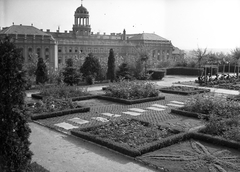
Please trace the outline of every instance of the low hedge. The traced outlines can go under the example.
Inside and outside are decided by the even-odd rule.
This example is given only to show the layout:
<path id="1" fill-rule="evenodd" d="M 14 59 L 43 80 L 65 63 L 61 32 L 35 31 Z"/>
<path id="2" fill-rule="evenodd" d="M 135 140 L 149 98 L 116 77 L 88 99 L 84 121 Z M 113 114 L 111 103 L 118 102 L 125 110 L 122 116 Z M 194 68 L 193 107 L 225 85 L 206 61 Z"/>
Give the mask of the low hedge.
<path id="1" fill-rule="evenodd" d="M 63 116 L 69 114 L 77 113 L 81 113 L 90 111 L 90 108 L 88 107 L 80 107 L 82 108 L 69 109 L 61 111 L 49 112 L 51 113 L 47 112 L 48 113 L 35 114 L 31 115 L 31 119 L 34 120 L 44 119 L 49 118 L 60 116 Z"/>
<path id="2" fill-rule="evenodd" d="M 180 140 L 185 140 L 188 136 L 188 134 L 186 133 L 179 133 L 179 131 L 174 130 L 174 132 L 178 132 L 171 136 L 164 138 L 163 138 L 160 140 L 152 142 L 138 148 L 133 148 L 125 144 L 123 144 L 113 141 L 113 140 L 100 137 L 86 132 L 87 131 L 91 129 L 96 128 L 96 126 L 93 127 L 92 127 L 81 129 L 75 129 L 71 130 L 71 134 L 73 135 L 81 138 L 98 144 L 126 155 L 133 157 L 139 156 L 145 153 L 153 151 L 160 148 L 165 147 L 178 142 Z"/>
<path id="3" fill-rule="evenodd" d="M 185 75 L 194 76 L 198 76 L 202 74 L 203 73 L 203 69 L 196 68 L 180 67 L 175 67 L 173 68 L 167 68 L 166 70 L 166 74 L 169 75 Z"/>
<path id="4" fill-rule="evenodd" d="M 161 92 L 168 93 L 178 94 L 185 95 L 197 94 L 202 93 L 210 92 L 210 89 L 203 89 L 195 88 L 194 90 L 184 91 L 170 89 L 173 87 L 167 87 L 165 88 L 161 88 L 159 89 Z"/>
<path id="5" fill-rule="evenodd" d="M 179 108 L 177 109 L 171 109 L 171 113 L 173 113 L 184 116 L 195 118 L 202 118 L 207 119 L 208 117 L 208 115 L 200 113 L 192 112 L 184 110 L 182 109 L 184 108 Z"/>
<path id="6" fill-rule="evenodd" d="M 69 98 L 73 101 L 87 100 L 90 99 L 98 97 L 95 95 L 85 95 L 87 96 L 75 97 L 74 97 Z M 37 94 L 32 94 L 31 97 L 37 99 L 42 99 L 46 96 L 44 96 L 39 93 Z"/>
<path id="7" fill-rule="evenodd" d="M 126 104 L 130 105 L 135 104 L 147 102 L 160 100 L 164 100 L 165 98 L 165 96 L 152 97 L 139 99 L 133 100 L 124 99 L 118 98 L 107 96 L 102 95 L 97 97 L 97 98 L 101 99 L 115 102 L 120 103 Z"/>

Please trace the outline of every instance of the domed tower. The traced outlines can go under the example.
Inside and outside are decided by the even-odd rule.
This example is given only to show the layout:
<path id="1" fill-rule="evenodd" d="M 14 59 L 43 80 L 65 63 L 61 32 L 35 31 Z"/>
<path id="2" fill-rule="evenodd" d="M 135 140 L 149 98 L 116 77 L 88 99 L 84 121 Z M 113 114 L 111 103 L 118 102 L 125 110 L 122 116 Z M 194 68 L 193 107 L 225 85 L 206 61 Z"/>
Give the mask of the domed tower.
<path id="1" fill-rule="evenodd" d="M 88 10 L 84 7 L 83 7 L 81 3 L 81 6 L 76 9 L 74 17 L 75 17 L 75 24 L 73 26 L 73 33 L 75 33 L 77 35 L 89 35 L 91 31 L 91 28 L 89 24 L 89 14 Z"/>

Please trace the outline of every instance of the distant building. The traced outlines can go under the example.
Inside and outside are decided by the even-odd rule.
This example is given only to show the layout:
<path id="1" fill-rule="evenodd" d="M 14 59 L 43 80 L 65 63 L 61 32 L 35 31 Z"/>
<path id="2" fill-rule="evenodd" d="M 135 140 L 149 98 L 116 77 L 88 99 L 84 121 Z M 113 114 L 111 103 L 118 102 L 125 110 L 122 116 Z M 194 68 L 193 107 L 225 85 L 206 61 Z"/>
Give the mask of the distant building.
<path id="1" fill-rule="evenodd" d="M 14 25 L 4 29 L 0 31 L 0 35 L 10 35 L 15 38 L 17 46 L 23 49 L 23 54 L 26 60 L 30 53 L 37 53 L 41 57 L 45 59 L 49 59 L 52 65 L 56 67 L 60 64 L 64 64 L 67 58 L 80 58 L 91 52 L 92 53 L 101 60 L 106 60 L 108 56 L 110 48 L 114 49 L 114 52 L 120 56 L 124 56 L 134 54 L 136 46 L 140 46 L 143 45 L 149 48 L 151 52 L 151 57 L 150 61 L 164 61 L 173 58 L 174 47 L 170 41 L 157 35 L 152 33 L 127 34 L 124 28 L 123 33 L 111 33 L 110 35 L 91 32 L 91 27 L 89 21 L 89 13 L 87 9 L 81 5 L 81 6 L 76 9 L 74 16 L 74 23 L 71 31 L 60 32 L 59 29 L 55 32 L 48 30 L 44 32 L 32 26 L 21 26 Z"/>
<path id="2" fill-rule="evenodd" d="M 185 52 L 184 51 L 179 49 L 180 48 L 174 47 L 173 50 L 172 55 L 172 59 L 175 60 L 180 59 L 184 59 Z"/>
<path id="3" fill-rule="evenodd" d="M 57 47 L 56 40 L 50 34 L 46 34 L 46 33 L 32 26 L 16 25 L 12 25 L 12 26 L 4 28 L 0 31 L 0 38 L 7 36 L 14 39 L 16 46 L 21 49 L 22 54 L 25 59 L 27 63 L 29 59 L 31 56 L 37 55 L 39 57 L 41 57 L 49 62 L 50 66 L 57 67 L 58 63 L 57 58 Z"/>

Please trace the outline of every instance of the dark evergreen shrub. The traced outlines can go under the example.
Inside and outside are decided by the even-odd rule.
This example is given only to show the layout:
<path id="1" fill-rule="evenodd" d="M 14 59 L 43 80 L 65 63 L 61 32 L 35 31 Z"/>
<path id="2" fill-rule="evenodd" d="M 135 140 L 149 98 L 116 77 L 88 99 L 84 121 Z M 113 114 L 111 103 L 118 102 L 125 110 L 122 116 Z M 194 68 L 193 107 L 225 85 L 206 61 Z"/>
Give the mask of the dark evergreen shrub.
<path id="1" fill-rule="evenodd" d="M 156 80 L 160 80 L 164 77 L 165 71 L 155 70 L 148 70 L 149 73 L 151 73 L 151 79 Z"/>
<path id="2" fill-rule="evenodd" d="M 36 72 L 35 71 L 36 77 L 36 84 L 45 84 L 43 83 L 47 82 L 48 78 L 48 74 L 47 67 L 44 61 L 43 62 L 43 58 L 39 58 L 38 60 Z"/>
<path id="3" fill-rule="evenodd" d="M 132 79 L 132 74 L 131 76 L 130 70 L 127 63 L 122 63 L 119 67 L 119 68 L 116 73 L 116 77 L 118 78 L 131 79 Z"/>
<path id="4" fill-rule="evenodd" d="M 108 66 L 107 75 L 107 79 L 108 79 L 112 82 L 116 79 L 115 66 L 115 60 L 114 53 L 113 49 L 110 49 L 108 60 Z"/>
<path id="5" fill-rule="evenodd" d="M 9 38 L 4 38 L 0 43 L 0 171 L 13 172 L 21 172 L 26 170 L 30 163 L 32 154 L 29 148 L 30 143 L 28 140 L 30 132 L 30 129 L 27 123 L 28 118 L 24 104 L 24 90 L 26 81 L 25 80 L 25 72 L 23 69 L 23 65 L 24 59 Z"/>
<path id="6" fill-rule="evenodd" d="M 100 73 L 101 67 L 99 62 L 97 58 L 94 57 L 92 53 L 89 53 L 80 69 L 80 71 L 86 79 L 87 76 L 90 76 L 94 78 Z"/>
<path id="7" fill-rule="evenodd" d="M 67 58 L 66 64 L 66 68 L 64 68 L 63 74 L 64 80 L 63 78 L 64 83 L 66 83 L 68 85 L 73 85 L 78 83 L 78 80 L 79 76 L 77 72 L 77 70 L 73 65 L 73 60 L 69 58 L 68 60 Z"/>

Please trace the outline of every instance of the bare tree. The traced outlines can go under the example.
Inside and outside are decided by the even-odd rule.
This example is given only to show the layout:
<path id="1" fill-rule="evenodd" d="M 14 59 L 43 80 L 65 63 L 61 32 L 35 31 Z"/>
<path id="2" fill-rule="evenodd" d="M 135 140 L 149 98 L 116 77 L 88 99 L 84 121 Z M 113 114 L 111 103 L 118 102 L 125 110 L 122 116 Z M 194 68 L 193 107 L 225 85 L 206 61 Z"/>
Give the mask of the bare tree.
<path id="1" fill-rule="evenodd" d="M 203 49 L 203 50 L 199 48 L 197 50 L 193 50 L 194 54 L 197 58 L 197 62 L 200 70 L 203 61 L 207 56 L 208 55 L 207 52 L 207 48 Z"/>
<path id="2" fill-rule="evenodd" d="M 240 48 L 235 48 L 231 53 L 233 58 L 235 62 L 236 65 L 237 63 L 237 78 L 239 75 L 239 66 L 240 52 Z"/>

